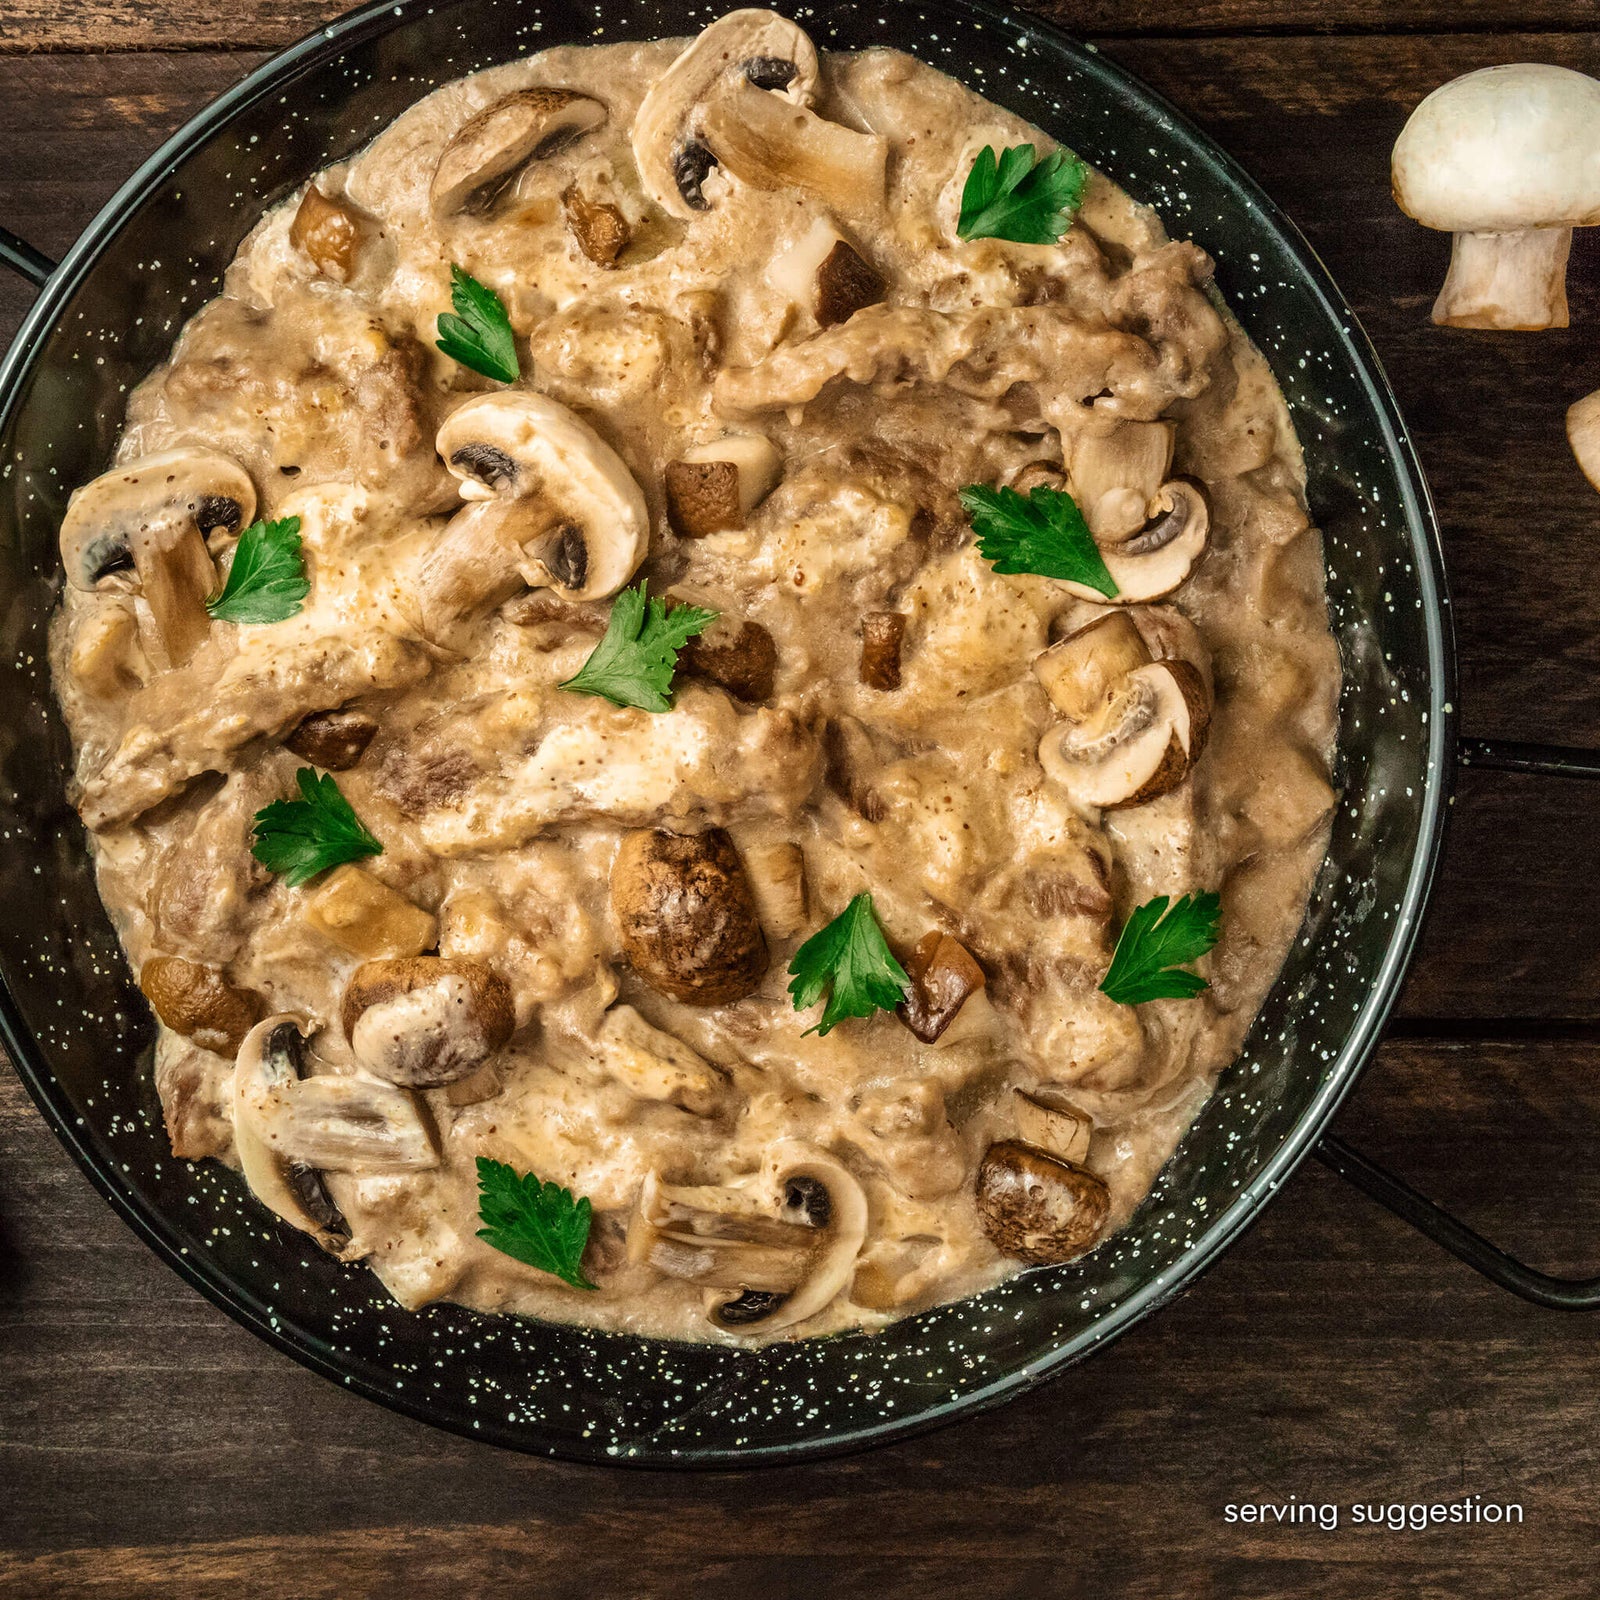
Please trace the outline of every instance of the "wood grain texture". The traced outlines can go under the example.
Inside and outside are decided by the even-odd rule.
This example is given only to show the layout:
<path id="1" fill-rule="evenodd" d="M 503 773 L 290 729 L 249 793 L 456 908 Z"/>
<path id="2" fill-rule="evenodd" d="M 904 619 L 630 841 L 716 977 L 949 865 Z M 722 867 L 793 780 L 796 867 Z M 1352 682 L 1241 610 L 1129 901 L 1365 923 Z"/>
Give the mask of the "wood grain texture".
<path id="1" fill-rule="evenodd" d="M 364 1595 L 512 1592 L 550 1597 L 950 1596 L 1122 1595 L 1160 1600 L 1324 1597 L 1573 1595 L 1596 1536 L 1600 1461 L 1590 1385 L 1594 1325 L 1504 1298 L 1314 1164 L 1301 1172 L 1253 1230 L 1195 1290 L 1093 1361 L 1002 1411 L 886 1450 L 809 1468 L 691 1477 L 575 1469 L 513 1456 L 436 1433 L 346 1395 L 255 1342 L 158 1265 L 87 1188 L 8 1078 L 0 1080 L 0 1370 L 0 1595 L 342 1600 Z M 1414 1042 L 1386 1048 L 1341 1128 L 1483 1228 L 1559 1270 L 1594 1266 L 1600 1182 L 1588 1152 L 1600 1105 L 1600 1048 L 1440 1046 Z M 1222 1507 L 1241 1500 L 1434 1501 L 1470 1493 L 1523 1503 L 1523 1527 L 1410 1533 L 1228 1527 Z"/>

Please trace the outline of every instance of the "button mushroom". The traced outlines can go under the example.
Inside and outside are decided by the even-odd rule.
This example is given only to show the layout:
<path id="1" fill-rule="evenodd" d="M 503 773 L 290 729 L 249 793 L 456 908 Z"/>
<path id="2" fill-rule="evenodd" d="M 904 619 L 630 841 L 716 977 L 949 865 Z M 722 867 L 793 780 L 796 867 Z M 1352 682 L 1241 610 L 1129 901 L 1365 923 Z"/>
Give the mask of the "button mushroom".
<path id="1" fill-rule="evenodd" d="M 434 946 L 438 938 L 438 920 L 359 865 L 346 864 L 339 867 L 303 899 L 300 913 L 308 925 L 343 949 L 367 959 L 417 956 Z"/>
<path id="2" fill-rule="evenodd" d="M 564 599 L 582 601 L 611 596 L 629 580 L 647 552 L 649 521 L 645 499 L 625 464 L 591 427 L 562 405 L 537 394 L 518 391 L 481 395 L 454 410 L 438 431 L 436 446 L 469 504 L 450 523 L 410 577 L 423 633 L 434 639 L 460 621 L 508 598 L 518 583 L 551 588 Z"/>
<path id="3" fill-rule="evenodd" d="M 510 989 L 493 969 L 472 959 L 417 956 L 371 961 L 358 968 L 346 984 L 341 1013 L 344 1030 L 357 1062 L 380 1079 L 410 1088 L 433 1088 L 466 1078 L 509 1041 L 515 1024 Z"/>
<path id="4" fill-rule="evenodd" d="M 603 104 L 588 95 L 558 87 L 534 87 L 510 93 L 465 122 L 442 151 L 429 190 L 434 214 L 442 216 L 468 209 L 488 207 L 514 174 L 530 160 L 548 155 L 603 124 L 608 114 Z"/>
<path id="5" fill-rule="evenodd" d="M 715 828 L 694 835 L 660 829 L 632 831 L 622 839 L 611 873 L 611 896 L 624 951 L 641 978 L 663 993 L 686 1004 L 708 1006 L 730 1003 L 754 992 L 768 969 L 768 949 L 742 861 L 726 830 Z"/>
<path id="6" fill-rule="evenodd" d="M 1573 227 L 1600 224 L 1600 167 L 1592 157 L 1600 142 L 1600 83 L 1574 70 L 1545 64 L 1507 64 L 1481 69 L 1447 83 L 1423 100 L 1405 125 L 1392 153 L 1392 185 L 1397 204 L 1418 222 L 1453 234 L 1452 261 L 1431 315 L 1435 324 L 1462 327 L 1528 330 L 1568 326 L 1566 271 Z"/>
<path id="7" fill-rule="evenodd" d="M 191 1039 L 200 1048 L 232 1057 L 265 1009 L 258 994 L 231 984 L 219 968 L 176 957 L 159 955 L 148 958 L 139 972 L 139 985 L 161 1022 L 175 1033 Z"/>
<path id="8" fill-rule="evenodd" d="M 858 310 L 882 300 L 888 284 L 826 217 L 819 217 L 794 245 L 773 260 L 766 273 L 769 284 L 793 304 L 812 316 L 824 329 L 845 321 Z"/>
<path id="9" fill-rule="evenodd" d="M 351 1229 L 326 1188 L 322 1171 L 346 1171 L 364 1174 L 412 1172 L 438 1166 L 438 1150 L 410 1095 L 367 1077 L 305 1077 L 306 1040 L 295 1018 L 278 1014 L 259 1023 L 241 1043 L 234 1074 L 233 1115 L 235 1145 L 242 1172 L 253 1193 L 283 1220 L 314 1237 L 323 1248 L 344 1258 L 352 1249 Z"/>
<path id="10" fill-rule="evenodd" d="M 60 546 L 67 579 L 75 587 L 89 592 L 131 570 L 154 623 L 155 637 L 146 647 L 156 667 L 183 666 L 206 636 L 211 623 L 204 604 L 219 585 L 205 537 L 213 529 L 238 530 L 252 519 L 257 498 L 250 478 L 233 460 L 209 449 L 186 448 L 148 456 L 98 477 L 73 493 L 60 530 Z"/>
<path id="11" fill-rule="evenodd" d="M 624 1004 L 614 1006 L 606 1013 L 595 1040 L 597 1066 L 639 1098 L 671 1104 L 698 1116 L 711 1116 L 722 1106 L 729 1084 L 723 1074 L 675 1036 L 653 1026 L 632 1007 Z"/>
<path id="12" fill-rule="evenodd" d="M 1145 647 L 1134 648 L 1126 630 L 1103 618 L 1054 645 L 1036 662 L 1036 671 L 1066 720 L 1047 731 L 1038 750 L 1042 767 L 1078 806 L 1114 809 L 1144 804 L 1172 791 L 1186 779 L 1204 749 L 1211 713 L 1204 683 L 1194 666 L 1178 659 L 1135 664 Z"/>
<path id="13" fill-rule="evenodd" d="M 905 614 L 888 611 L 870 611 L 863 616 L 861 631 L 860 677 L 863 685 L 883 691 L 891 691 L 901 687 L 901 654 L 904 632 L 908 619 Z"/>
<path id="14" fill-rule="evenodd" d="M 681 538 L 703 538 L 717 532 L 744 528 L 751 513 L 776 485 L 783 461 L 776 447 L 762 434 L 737 434 L 693 446 L 664 470 L 669 523 Z"/>
<path id="15" fill-rule="evenodd" d="M 760 90 L 799 108 L 812 103 L 821 70 L 814 44 L 799 27 L 774 12 L 751 8 L 734 11 L 712 23 L 682 52 L 649 90 L 636 113 L 630 136 L 643 188 L 660 208 L 686 221 L 710 207 L 703 186 L 717 159 L 698 134 L 706 102 L 727 82 L 752 81 Z"/>
<path id="16" fill-rule="evenodd" d="M 911 984 L 896 1011 L 902 1022 L 922 1043 L 935 1043 L 949 1026 L 967 999 L 986 985 L 983 970 L 965 946 L 949 935 L 935 928 L 920 940 L 904 967 Z"/>
<path id="17" fill-rule="evenodd" d="M 377 720 L 368 713 L 351 708 L 314 712 L 302 719 L 283 741 L 286 748 L 326 771 L 345 771 L 357 765 L 377 731 Z"/>
<path id="18" fill-rule="evenodd" d="M 1095 1242 L 1109 1214 L 1109 1194 L 1104 1183 L 1093 1174 L 1020 1141 L 1005 1140 L 991 1145 L 980 1165 L 976 1181 L 976 1204 L 985 1234 L 1005 1254 L 1035 1265 L 1059 1264 L 1079 1256 Z"/>
<path id="19" fill-rule="evenodd" d="M 866 1234 L 867 1203 L 859 1182 L 834 1158 L 802 1146 L 781 1145 L 769 1157 L 773 1193 L 754 1186 L 672 1186 L 653 1173 L 646 1177 L 628 1232 L 629 1260 L 704 1287 L 707 1319 L 716 1327 L 741 1335 L 770 1333 L 799 1324 L 826 1308 L 849 1283 Z"/>
<path id="20" fill-rule="evenodd" d="M 1128 421 L 1119 423 L 1107 433 L 1080 435 L 1072 451 L 1071 475 L 1073 495 L 1097 541 L 1110 544 L 1138 533 L 1151 519 L 1158 496 L 1170 473 L 1174 448 L 1175 425 L 1167 421 L 1144 422 Z"/>

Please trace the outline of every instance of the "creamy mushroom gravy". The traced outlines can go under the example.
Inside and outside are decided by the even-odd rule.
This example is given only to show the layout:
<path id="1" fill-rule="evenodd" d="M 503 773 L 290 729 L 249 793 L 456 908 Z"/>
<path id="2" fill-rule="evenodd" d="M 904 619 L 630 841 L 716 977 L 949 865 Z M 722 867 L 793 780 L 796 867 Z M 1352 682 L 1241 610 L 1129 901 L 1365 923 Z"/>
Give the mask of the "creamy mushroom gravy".
<path id="1" fill-rule="evenodd" d="M 260 222 L 171 355 L 132 395 L 116 462 L 187 452 L 77 508 L 52 658 L 106 906 L 158 1012 L 154 1074 L 176 1155 L 244 1163 L 262 1200 L 348 1259 L 364 1259 L 404 1307 L 436 1300 L 672 1337 L 726 1339 L 871 1327 L 1019 1271 L 984 1230 L 973 1184 L 990 1147 L 1020 1140 L 1106 1185 L 1104 1237 L 1127 1220 L 1242 1039 L 1293 938 L 1325 847 L 1339 669 L 1297 444 L 1277 385 L 1212 288 L 1208 258 L 1097 173 L 1059 246 L 955 239 L 962 184 L 978 150 L 1048 140 L 945 76 L 896 51 L 822 58 L 807 141 L 761 144 L 808 92 L 802 45 L 758 49 L 733 36 L 688 103 L 639 107 L 685 42 L 562 48 L 447 84 Z M 1202 484 L 1209 534 L 1181 584 L 1148 605 L 1102 606 L 1045 577 L 997 575 L 979 555 L 956 492 L 966 484 L 1069 483 L 1110 555 L 1125 561 L 1177 476 Z M 1168 793 L 1110 810 L 1084 801 L 1117 774 L 1056 755 L 1084 671 L 1054 680 L 1035 658 L 1105 615 L 1124 673 L 1164 659 L 1210 717 L 1209 743 Z M 932 932 L 984 979 L 930 1044 L 889 1012 L 816 1034 L 785 992 L 794 949 L 864 890 L 903 961 Z M 724 618 L 680 661 L 673 710 L 657 715 L 566 691 L 636 567 L 654 592 L 716 609 Z M 1118 1006 L 1097 989 L 1125 916 L 1151 896 L 1220 890 L 1223 928 L 1199 999 Z M 174 530 L 210 495 L 208 554 L 222 569 L 242 520 L 299 516 L 312 592 L 298 617 L 266 625 L 211 623 L 196 609 L 215 573 Z M 478 1241 L 477 1156 L 565 1185 L 594 1204 L 585 1293 Z M 328 769 L 384 852 L 293 889 L 251 859 L 252 819 L 309 762 Z M 516 388 L 570 408 L 626 465 L 648 519 L 629 546 L 627 495 L 581 425 L 566 433 L 434 349 L 454 262 L 502 295 L 524 351 Z M 459 131 L 478 113 L 533 85 L 588 97 L 526 97 L 547 133 L 508 175 Z M 683 853 L 719 920 L 674 927 Z M 624 921 L 656 917 L 660 969 L 627 955 Z M 709 1214 L 727 1217 L 732 1254 L 686 1244 Z M 671 978 L 676 961 L 716 969 L 696 993 Z M 449 965 L 371 969 L 365 960 L 433 955 Z M 164 494 L 190 514 L 149 516 Z"/>

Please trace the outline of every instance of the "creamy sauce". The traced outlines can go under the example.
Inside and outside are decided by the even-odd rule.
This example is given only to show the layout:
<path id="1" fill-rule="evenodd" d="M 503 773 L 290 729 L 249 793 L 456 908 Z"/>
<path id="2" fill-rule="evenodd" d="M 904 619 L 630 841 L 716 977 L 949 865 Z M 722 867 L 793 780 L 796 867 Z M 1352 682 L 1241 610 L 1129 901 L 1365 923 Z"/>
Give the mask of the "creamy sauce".
<path id="1" fill-rule="evenodd" d="M 1097 173 L 1059 247 L 954 239 L 962 181 L 978 149 L 1048 140 L 936 71 L 889 50 L 825 58 L 817 112 L 889 142 L 888 197 L 831 209 L 811 192 L 710 175 L 707 211 L 670 219 L 642 195 L 628 135 L 641 99 L 683 45 L 565 47 L 444 86 L 317 184 L 359 222 L 360 246 L 342 283 L 291 238 L 301 196 L 266 214 L 164 365 L 132 396 L 117 462 L 189 446 L 224 452 L 250 473 L 263 517 L 299 516 L 312 592 L 298 617 L 268 625 L 213 624 L 187 662 L 163 670 L 156 617 L 128 573 L 65 595 L 53 651 L 104 898 L 136 972 L 161 955 L 206 965 L 308 1030 L 310 1077 L 351 1075 L 411 1029 L 471 1055 L 483 1042 L 450 983 L 373 1005 L 346 1040 L 341 997 L 362 959 L 306 921 L 310 897 L 251 860 L 251 819 L 305 763 L 280 743 L 309 713 L 355 705 L 377 730 L 338 785 L 384 849 L 363 868 L 435 922 L 420 949 L 487 964 L 510 990 L 512 1038 L 466 1079 L 416 1092 L 438 1146 L 435 1166 L 323 1173 L 359 1257 L 408 1308 L 436 1300 L 659 1335 L 716 1339 L 700 1286 L 627 1255 L 623 1237 L 645 1181 L 731 1187 L 770 1213 L 786 1148 L 829 1152 L 866 1194 L 865 1241 L 839 1292 L 797 1331 L 866 1326 L 975 1291 L 1020 1269 L 984 1233 L 972 1191 L 986 1149 L 1017 1134 L 1014 1090 L 1053 1086 L 1094 1124 L 1084 1164 L 1110 1191 L 1108 1232 L 1126 1221 L 1239 1045 L 1288 948 L 1324 850 L 1339 665 L 1325 610 L 1320 540 L 1304 512 L 1300 451 L 1270 372 L 1210 289 L 1208 260 Z M 1163 417 L 1175 423 L 1174 469 L 1206 487 L 1210 544 L 1184 584 L 1135 615 L 1152 655 L 1190 662 L 1211 701 L 1210 746 L 1176 790 L 1128 810 L 1075 806 L 1040 767 L 1040 741 L 1059 719 L 1032 668 L 1046 646 L 1106 611 L 1047 578 L 997 575 L 978 554 L 955 492 L 1063 459 L 1086 432 Z M 438 426 L 464 399 L 496 389 L 433 349 L 454 261 L 502 295 L 522 344 L 523 384 L 574 410 L 626 463 L 648 506 L 650 587 L 763 626 L 776 646 L 775 686 L 758 705 L 680 672 L 673 709 L 657 715 L 560 690 L 595 647 L 611 603 L 555 601 L 525 561 L 479 583 L 504 548 L 489 515 L 463 525 L 461 484 L 434 450 Z M 613 857 L 631 828 L 726 829 L 751 875 L 771 960 L 755 994 L 720 1006 L 685 1005 L 644 980 L 625 958 L 609 888 Z M 942 929 L 975 955 L 987 980 L 935 1044 L 922 1043 L 889 1012 L 817 1035 L 785 994 L 793 950 L 864 889 L 897 952 Z M 428 191 L 442 152 L 472 114 L 531 84 L 579 89 L 604 105 L 604 123 L 525 164 L 491 208 L 435 216 Z M 1152 895 L 1219 889 L 1223 928 L 1200 998 L 1120 1007 L 1098 991 L 1121 921 Z M 478 1241 L 477 1156 L 568 1186 L 594 1204 L 586 1294 Z M 781 456 L 781 478 L 740 529 L 683 539 L 668 524 L 663 485 L 668 464 L 732 431 L 764 434 Z M 162 1026 L 154 1066 L 177 1154 L 234 1161 L 234 1060 Z M 769 268 L 827 213 L 887 284 L 881 301 L 826 329 L 769 279 Z M 572 187 L 616 209 L 631 241 L 609 268 L 577 247 L 562 198 Z M 861 619 L 880 610 L 905 617 L 898 689 L 861 682 Z M 440 550 L 457 534 L 490 541 L 462 567 L 478 585 L 469 604 L 439 578 Z M 208 536 L 224 569 L 231 532 Z"/>

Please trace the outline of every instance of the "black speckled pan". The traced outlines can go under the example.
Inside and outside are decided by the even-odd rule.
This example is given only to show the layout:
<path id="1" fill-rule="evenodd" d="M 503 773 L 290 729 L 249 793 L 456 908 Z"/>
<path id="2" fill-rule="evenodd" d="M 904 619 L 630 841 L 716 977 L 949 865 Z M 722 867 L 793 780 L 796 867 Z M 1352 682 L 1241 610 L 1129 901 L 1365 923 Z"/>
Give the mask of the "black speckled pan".
<path id="1" fill-rule="evenodd" d="M 117 1210 L 178 1272 L 261 1337 L 348 1388 L 430 1422 L 511 1447 L 596 1462 L 701 1466 L 798 1459 L 883 1441 L 1016 1395 L 1107 1342 L 1177 1293 L 1237 1236 L 1312 1146 L 1371 1055 L 1406 968 L 1436 860 L 1452 755 L 1453 650 L 1438 542 L 1425 488 L 1386 383 L 1348 308 L 1294 229 L 1245 175 L 1146 88 L 1047 27 L 980 3 L 825 7 L 795 13 L 822 46 L 907 48 L 1075 148 L 1216 256 L 1220 288 L 1276 371 L 1306 449 L 1312 509 L 1326 536 L 1330 597 L 1346 673 L 1339 770 L 1345 797 L 1302 934 L 1247 1044 L 1127 1230 L 1080 1264 L 1030 1273 L 980 1297 L 907 1319 L 886 1332 L 746 1350 L 647 1341 L 439 1307 L 402 1312 L 363 1267 L 341 1267 L 269 1217 L 232 1173 L 171 1158 L 144 1062 L 149 1024 L 94 888 L 83 833 L 63 797 L 69 747 L 47 683 L 44 629 L 60 585 L 55 532 L 70 489 L 105 468 L 129 388 L 162 357 L 184 318 L 219 289 L 221 270 L 262 210 L 327 162 L 350 155 L 404 107 L 449 78 L 555 44 L 695 33 L 721 9 L 627 0 L 590 4 L 417 0 L 363 9 L 277 57 L 195 119 L 131 178 L 57 267 L 3 233 L 0 256 L 44 290 L 0 370 L 0 760 L 0 1026 L 23 1079 L 62 1141 Z M 1325 1138 L 1318 1152 L 1511 1288 L 1552 1304 L 1594 1304 L 1595 1285 L 1560 1285 L 1510 1261 L 1344 1147 Z M 1587 774 L 1597 769 L 1573 753 L 1478 749 L 1477 758 Z"/>

